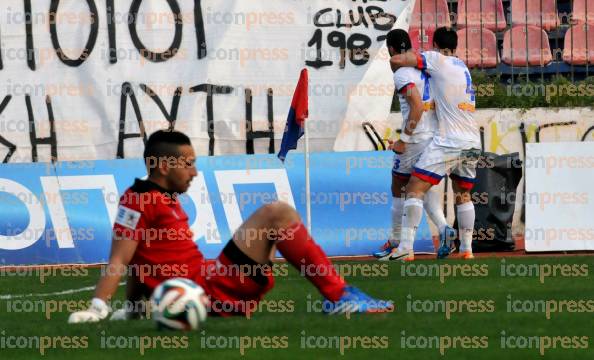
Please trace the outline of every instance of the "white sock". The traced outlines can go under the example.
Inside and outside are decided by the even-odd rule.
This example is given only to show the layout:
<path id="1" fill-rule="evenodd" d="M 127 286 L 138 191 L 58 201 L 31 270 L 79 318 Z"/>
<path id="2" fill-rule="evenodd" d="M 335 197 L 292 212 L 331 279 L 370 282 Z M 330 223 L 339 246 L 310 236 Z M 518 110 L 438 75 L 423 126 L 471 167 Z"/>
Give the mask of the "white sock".
<path id="1" fill-rule="evenodd" d="M 465 252 L 472 251 L 472 241 L 474 225 L 475 217 L 475 210 L 473 202 L 468 202 L 457 206 L 457 217 L 459 232 L 459 236 L 461 243 L 460 252 Z"/>
<path id="2" fill-rule="evenodd" d="M 408 250 L 413 250 L 413 247 L 417 229 L 421 221 L 423 212 L 423 200 L 414 198 L 409 198 L 404 203 L 404 208 L 402 220 L 401 242 L 399 248 L 405 251 Z"/>
<path id="3" fill-rule="evenodd" d="M 394 247 L 400 242 L 400 237 L 402 222 L 403 209 L 404 203 L 404 199 L 400 197 L 393 197 L 393 201 L 391 209 L 392 221 L 392 235 L 390 241 Z"/>
<path id="4" fill-rule="evenodd" d="M 438 229 L 441 235 L 447 225 L 447 222 L 443 210 L 441 202 L 440 195 L 436 187 L 432 187 L 425 195 L 424 200 L 424 208 L 428 216 L 434 224 Z"/>

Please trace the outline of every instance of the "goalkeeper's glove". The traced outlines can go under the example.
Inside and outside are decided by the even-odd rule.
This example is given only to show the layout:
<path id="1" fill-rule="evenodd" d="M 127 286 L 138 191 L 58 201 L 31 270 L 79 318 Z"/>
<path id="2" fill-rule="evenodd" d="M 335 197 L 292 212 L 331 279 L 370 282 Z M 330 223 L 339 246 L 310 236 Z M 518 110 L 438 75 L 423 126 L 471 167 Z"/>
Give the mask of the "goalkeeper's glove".
<path id="1" fill-rule="evenodd" d="M 109 319 L 111 321 L 122 321 L 127 320 L 131 318 L 131 314 L 129 314 L 125 308 L 120 309 L 116 310 L 115 310 Z"/>
<path id="2" fill-rule="evenodd" d="M 90 306 L 87 310 L 75 312 L 69 315 L 68 323 L 82 323 L 97 322 L 106 318 L 110 314 L 110 309 L 108 305 L 102 300 L 98 298 L 93 298 Z"/>

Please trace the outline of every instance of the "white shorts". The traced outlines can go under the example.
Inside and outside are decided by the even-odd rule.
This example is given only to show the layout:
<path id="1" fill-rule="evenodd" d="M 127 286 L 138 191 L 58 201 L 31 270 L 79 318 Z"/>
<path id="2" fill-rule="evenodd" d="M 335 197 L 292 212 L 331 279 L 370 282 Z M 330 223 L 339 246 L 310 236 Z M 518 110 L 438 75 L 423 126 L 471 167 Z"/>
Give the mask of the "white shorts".
<path id="1" fill-rule="evenodd" d="M 410 177 L 413 171 L 415 165 L 427 147 L 432 142 L 432 138 L 416 143 L 407 143 L 404 154 L 395 154 L 394 159 L 394 164 L 392 170 L 393 177 L 394 176 L 407 181 Z"/>
<path id="2" fill-rule="evenodd" d="M 481 151 L 478 149 L 465 149 L 446 147 L 439 145 L 432 141 L 415 164 L 412 175 L 434 185 L 438 184 L 446 174 L 450 173 L 450 178 L 458 184 L 462 189 L 471 190 L 474 185 L 476 176 L 476 168 Z"/>

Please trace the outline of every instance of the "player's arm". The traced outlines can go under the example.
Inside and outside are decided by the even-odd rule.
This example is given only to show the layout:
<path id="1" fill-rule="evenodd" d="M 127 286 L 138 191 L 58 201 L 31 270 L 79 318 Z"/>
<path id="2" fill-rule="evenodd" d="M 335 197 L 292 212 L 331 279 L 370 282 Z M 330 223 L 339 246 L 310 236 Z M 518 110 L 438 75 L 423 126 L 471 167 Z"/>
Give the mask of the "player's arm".
<path id="1" fill-rule="evenodd" d="M 116 291 L 121 278 L 121 275 L 126 273 L 126 269 L 132 258 L 138 245 L 137 241 L 114 236 L 112 241 L 111 252 L 108 265 L 106 270 L 102 275 L 95 289 L 95 297 L 104 301 L 106 301 L 110 299 Z"/>
<path id="2" fill-rule="evenodd" d="M 399 68 L 404 67 L 417 67 L 418 63 L 419 63 L 418 59 L 418 55 L 410 51 L 405 53 L 392 56 L 390 60 L 390 64 L 393 72 Z"/>
<path id="3" fill-rule="evenodd" d="M 70 316 L 68 322 L 73 323 L 95 322 L 106 318 L 110 311 L 106 301 L 110 299 L 117 290 L 122 274 L 125 274 L 127 267 L 131 260 L 137 248 L 137 241 L 123 238 L 113 235 L 110 257 L 107 267 L 103 272 L 95 290 L 95 296 L 92 300 L 89 309 L 73 313 Z"/>
<path id="4" fill-rule="evenodd" d="M 403 128 L 403 132 L 400 138 L 393 146 L 393 151 L 399 154 L 404 153 L 408 137 L 412 136 L 422 117 L 424 110 L 423 103 L 420 95 L 413 85 L 402 89 L 402 93 L 410 107 L 410 111 L 409 116 L 405 123 L 406 124 Z"/>
<path id="5" fill-rule="evenodd" d="M 405 94 L 405 98 L 408 103 L 410 107 L 410 112 L 408 120 L 405 127 L 404 126 L 403 133 L 407 136 L 412 136 L 420 121 L 421 121 L 424 110 L 423 102 L 419 93 L 415 88 L 408 88 Z"/>

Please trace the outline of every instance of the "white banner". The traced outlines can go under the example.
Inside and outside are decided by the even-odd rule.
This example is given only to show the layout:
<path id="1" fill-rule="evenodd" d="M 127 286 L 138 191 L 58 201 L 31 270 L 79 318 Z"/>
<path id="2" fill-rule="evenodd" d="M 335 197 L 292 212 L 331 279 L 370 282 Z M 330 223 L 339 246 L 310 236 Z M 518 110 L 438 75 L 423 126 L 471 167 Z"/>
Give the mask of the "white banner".
<path id="1" fill-rule="evenodd" d="M 594 212 L 594 189 L 591 182 L 594 171 L 594 150 L 591 144 L 575 142 L 548 144 L 527 144 L 526 165 L 526 217 L 525 246 L 528 251 L 594 250 L 594 224 L 591 217 Z"/>
<path id="2" fill-rule="evenodd" d="M 199 155 L 216 154 L 268 153 L 270 148 L 270 127 L 274 129 L 273 139 L 281 139 L 293 91 L 302 67 L 310 70 L 310 117 L 312 151 L 331 150 L 348 112 L 357 116 L 357 131 L 367 116 L 383 121 L 388 114 L 393 91 L 384 36 L 395 25 L 406 27 L 406 17 L 398 18 L 413 0 L 275 0 L 1 0 L 0 5 L 0 161 L 13 162 L 48 161 L 53 156 L 59 160 L 104 159 L 139 157 L 142 153 L 141 128 L 148 134 L 171 125 L 191 136 Z"/>

